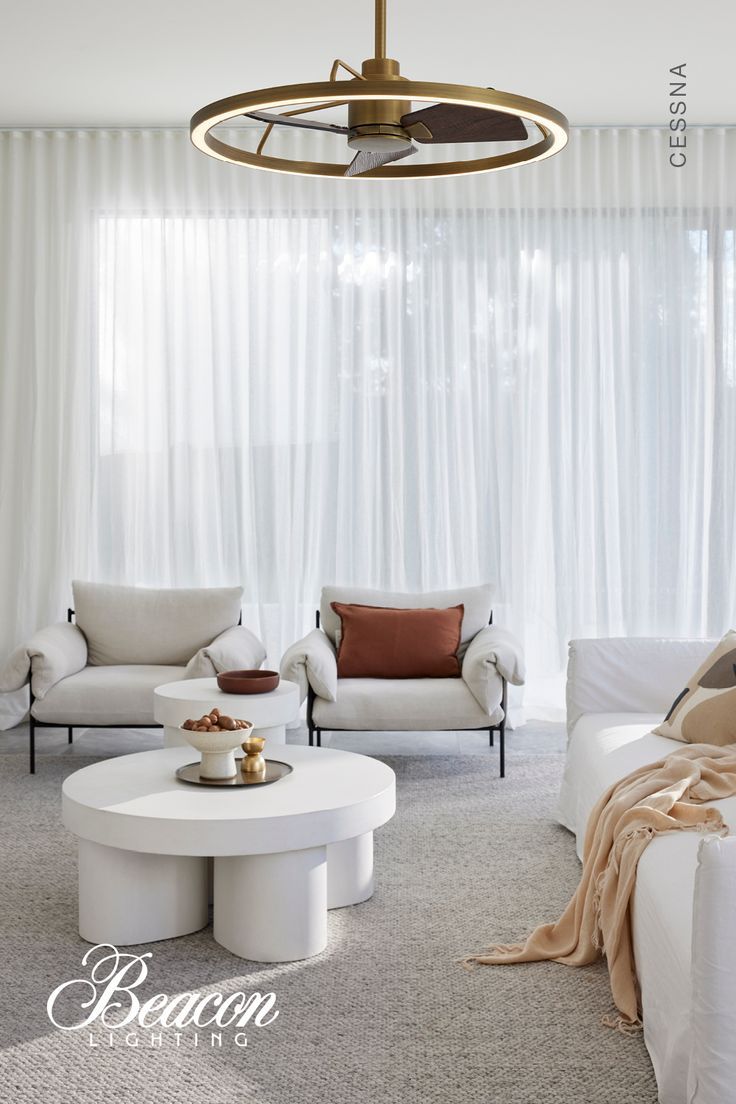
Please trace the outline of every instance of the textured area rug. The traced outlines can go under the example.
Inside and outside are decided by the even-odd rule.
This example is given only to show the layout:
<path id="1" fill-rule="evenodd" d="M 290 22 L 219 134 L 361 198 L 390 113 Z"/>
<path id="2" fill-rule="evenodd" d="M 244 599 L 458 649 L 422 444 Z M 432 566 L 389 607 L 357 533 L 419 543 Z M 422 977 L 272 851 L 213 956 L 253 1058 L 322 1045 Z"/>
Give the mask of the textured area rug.
<path id="1" fill-rule="evenodd" d="M 221 1044 L 204 1029 L 165 1030 L 160 1041 L 138 1027 L 129 1047 L 119 1031 L 112 1046 L 104 1029 L 63 1032 L 50 1025 L 45 1007 L 48 996 L 62 981 L 87 976 L 80 963 L 88 948 L 76 931 L 76 860 L 74 843 L 60 823 L 60 787 L 64 777 L 91 759 L 45 756 L 34 779 L 28 776 L 25 755 L 2 756 L 1 1023 L 0 1077 L 6 1097 L 19 1104 L 117 1101 L 123 1104 L 376 1104 L 656 1104 L 656 1086 L 641 1036 L 623 1036 L 601 1026 L 600 1016 L 612 1010 L 604 964 L 577 971 L 552 963 L 464 971 L 457 960 L 491 942 L 515 940 L 540 920 L 556 918 L 578 882 L 579 870 L 571 837 L 552 820 L 562 763 L 560 755 L 511 751 L 506 780 L 499 780 L 495 756 L 398 756 L 387 760 L 398 774 L 398 811 L 393 821 L 376 834 L 376 892 L 371 902 L 330 913 L 328 948 L 322 955 L 301 963 L 264 967 L 235 958 L 214 943 L 211 930 L 137 949 L 154 953 L 143 997 L 156 993 L 274 991 L 280 1015 L 272 1025 L 248 1028 L 246 1047 L 235 1045 L 233 1029 L 223 1028 Z"/>

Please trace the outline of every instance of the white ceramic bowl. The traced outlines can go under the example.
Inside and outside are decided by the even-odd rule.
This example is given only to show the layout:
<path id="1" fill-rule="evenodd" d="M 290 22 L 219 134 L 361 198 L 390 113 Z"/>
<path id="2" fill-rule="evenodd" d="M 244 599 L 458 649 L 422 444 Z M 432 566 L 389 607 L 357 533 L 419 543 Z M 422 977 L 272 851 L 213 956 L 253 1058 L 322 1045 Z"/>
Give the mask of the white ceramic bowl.
<path id="1" fill-rule="evenodd" d="M 196 731 L 180 726 L 180 730 L 188 743 L 201 753 L 201 764 L 200 777 L 217 781 L 230 779 L 236 776 L 237 768 L 234 752 L 250 734 L 254 726 L 248 721 L 246 726 L 235 730 L 207 731 Z"/>

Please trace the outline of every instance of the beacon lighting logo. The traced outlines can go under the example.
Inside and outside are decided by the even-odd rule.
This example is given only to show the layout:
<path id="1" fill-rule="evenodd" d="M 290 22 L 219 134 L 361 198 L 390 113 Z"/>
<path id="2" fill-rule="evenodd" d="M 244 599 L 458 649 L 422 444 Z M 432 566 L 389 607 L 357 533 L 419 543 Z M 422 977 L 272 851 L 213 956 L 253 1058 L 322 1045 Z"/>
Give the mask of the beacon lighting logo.
<path id="1" fill-rule="evenodd" d="M 62 982 L 50 995 L 47 1002 L 47 1013 L 52 1024 L 61 1031 L 86 1033 L 89 1047 L 136 1046 L 161 1047 L 165 1045 L 223 1047 L 223 1040 L 241 1048 L 248 1046 L 247 1028 L 262 1028 L 274 1023 L 279 1014 L 274 993 L 213 993 L 185 992 L 170 996 L 160 992 L 144 998 L 142 988 L 148 977 L 151 952 L 139 955 L 122 953 L 112 944 L 99 944 L 87 951 L 81 962 L 88 975 Z"/>

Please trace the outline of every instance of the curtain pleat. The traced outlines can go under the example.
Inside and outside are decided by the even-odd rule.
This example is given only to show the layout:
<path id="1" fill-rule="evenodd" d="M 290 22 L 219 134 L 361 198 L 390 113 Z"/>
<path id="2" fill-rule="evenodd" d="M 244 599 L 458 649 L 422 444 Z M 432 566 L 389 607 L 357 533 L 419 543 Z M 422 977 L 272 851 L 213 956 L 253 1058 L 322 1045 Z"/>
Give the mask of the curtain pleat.
<path id="1" fill-rule="evenodd" d="M 410 182 L 326 181 L 253 172 L 202 157 L 181 131 L 0 132 L 0 653 L 4 654 L 40 625 L 64 616 L 73 576 L 144 585 L 245 585 L 247 622 L 266 640 L 271 664 L 311 623 L 321 584 L 336 582 L 416 590 L 493 582 L 497 620 L 516 630 L 526 643 L 532 682 L 542 688 L 563 669 L 568 638 L 581 635 L 716 635 L 736 620 L 736 218 L 731 194 L 736 172 L 736 129 L 690 129 L 686 168 L 669 166 L 666 129 L 576 129 L 564 154 L 535 166 L 464 179 Z M 274 135 L 273 150 L 328 158 L 330 136 Z"/>

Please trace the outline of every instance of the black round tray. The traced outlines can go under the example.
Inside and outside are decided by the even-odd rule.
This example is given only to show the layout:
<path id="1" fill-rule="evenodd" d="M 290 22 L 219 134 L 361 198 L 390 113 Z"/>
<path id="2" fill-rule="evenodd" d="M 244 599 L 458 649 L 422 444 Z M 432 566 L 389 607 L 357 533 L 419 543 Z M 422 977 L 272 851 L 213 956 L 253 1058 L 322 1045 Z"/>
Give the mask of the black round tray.
<path id="1" fill-rule="evenodd" d="M 266 785 L 276 782 L 292 772 L 293 768 L 290 764 L 276 760 L 266 759 L 266 771 L 262 774 L 244 774 L 240 768 L 241 759 L 237 759 L 237 772 L 234 778 L 219 780 L 200 778 L 201 761 L 186 764 L 176 770 L 176 776 L 180 781 L 190 784 L 212 788 L 242 788 Z"/>

